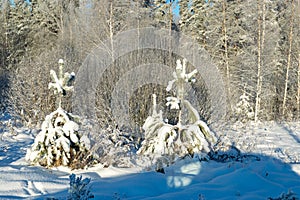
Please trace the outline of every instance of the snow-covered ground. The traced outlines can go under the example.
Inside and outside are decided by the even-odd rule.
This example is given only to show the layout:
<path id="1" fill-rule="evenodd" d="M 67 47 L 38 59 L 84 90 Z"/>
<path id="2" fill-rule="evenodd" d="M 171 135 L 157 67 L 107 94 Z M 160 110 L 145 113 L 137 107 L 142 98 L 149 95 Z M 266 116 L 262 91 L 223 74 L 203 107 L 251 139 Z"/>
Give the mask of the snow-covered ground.
<path id="1" fill-rule="evenodd" d="M 24 129 L 20 130 L 7 128 L 4 121 L 0 121 L 0 199 L 45 199 L 49 198 L 64 199 L 68 196 L 69 178 L 71 173 L 85 177 L 91 178 L 91 191 L 97 199 L 129 199 L 133 200 L 146 199 L 185 199 L 190 200 L 207 199 L 249 199 L 253 200 L 260 199 L 275 198 L 291 190 L 300 197 L 300 123 L 280 124 L 273 122 L 256 125 L 250 125 L 242 127 L 236 127 L 224 128 L 221 135 L 230 141 L 243 152 L 259 156 L 260 160 L 249 157 L 242 162 L 229 161 L 225 163 L 213 161 L 201 162 L 185 160 L 164 170 L 166 174 L 143 171 L 141 167 L 131 168 L 103 168 L 100 164 L 89 169 L 72 171 L 66 168 L 48 169 L 42 167 L 30 166 L 24 160 L 26 150 L 33 141 L 33 133 L 29 130 Z"/>

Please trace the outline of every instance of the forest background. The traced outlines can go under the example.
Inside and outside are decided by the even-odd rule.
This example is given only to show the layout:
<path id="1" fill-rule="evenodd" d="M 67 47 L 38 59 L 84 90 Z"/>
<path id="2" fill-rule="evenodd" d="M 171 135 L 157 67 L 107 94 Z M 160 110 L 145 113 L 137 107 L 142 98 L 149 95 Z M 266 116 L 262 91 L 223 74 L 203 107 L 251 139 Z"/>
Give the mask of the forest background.
<path id="1" fill-rule="evenodd" d="M 210 57 L 221 73 L 225 84 L 227 97 L 227 121 L 267 121 L 271 120 L 284 121 L 300 120 L 300 0 L 281 1 L 277 0 L 264 0 L 252 1 L 210 0 L 206 1 L 196 0 L 167 1 L 161 0 L 103 0 L 99 1 L 87 0 L 67 0 L 61 1 L 55 0 L 43 1 L 39 0 L 23 1 L 2 1 L 0 11 L 0 104 L 1 112 L 7 112 L 19 119 L 28 126 L 39 126 L 46 114 L 54 110 L 56 104 L 54 95 L 48 91 L 48 84 L 50 80 L 49 71 L 55 67 L 59 58 L 65 59 L 66 71 L 77 71 L 82 65 L 88 54 L 100 44 L 107 40 L 111 40 L 122 31 L 147 27 L 163 28 L 189 36 L 209 53 Z M 158 93 L 158 98 L 162 101 L 167 95 L 163 87 L 152 85 L 148 85 L 138 89 L 130 99 L 131 111 L 130 115 L 137 124 L 142 125 L 148 114 L 151 103 L 151 93 Z M 108 105 L 110 101 L 105 92 L 111 87 L 109 81 L 105 84 L 99 84 L 96 101 L 98 122 L 102 126 L 115 123 Z M 142 59 L 157 60 L 165 65 L 175 66 L 177 57 L 168 52 L 145 50 Z M 210 115 L 206 108 L 208 95 L 200 81 L 202 108 L 198 109 L 204 120 L 209 121 Z M 139 55 L 134 52 L 115 61 L 113 65 L 133 65 Z M 71 101 L 66 100 L 62 103 L 67 110 L 72 111 Z M 111 55 L 115 51 L 111 45 L 107 50 Z M 110 72 L 109 77 L 115 76 L 118 72 Z M 145 105 L 141 108 L 135 109 L 137 105 Z M 243 103 L 243 108 L 237 108 Z"/>

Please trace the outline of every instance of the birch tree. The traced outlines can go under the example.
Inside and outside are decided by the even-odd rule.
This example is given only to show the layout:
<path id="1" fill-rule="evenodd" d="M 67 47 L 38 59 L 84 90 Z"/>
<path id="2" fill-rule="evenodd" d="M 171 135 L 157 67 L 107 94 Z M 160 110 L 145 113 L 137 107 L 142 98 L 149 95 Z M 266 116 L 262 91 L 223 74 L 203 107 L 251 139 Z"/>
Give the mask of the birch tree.
<path id="1" fill-rule="evenodd" d="M 261 73 L 262 69 L 262 54 L 264 46 L 265 25 L 265 4 L 264 0 L 263 1 L 262 5 L 260 4 L 260 0 L 258 0 L 257 3 L 257 9 L 258 13 L 257 24 L 258 29 L 257 30 L 257 79 L 256 90 L 255 107 L 254 122 L 258 121 L 258 117 L 260 110 L 261 97 L 262 85 L 262 77 Z"/>
<path id="2" fill-rule="evenodd" d="M 208 2 L 213 4 L 208 8 L 209 10 L 207 18 L 207 25 L 206 29 L 207 41 L 206 47 L 211 56 L 214 61 L 218 66 L 221 72 L 223 73 L 224 81 L 226 83 L 227 93 L 228 98 L 227 101 L 230 113 L 233 114 L 234 109 L 234 105 L 236 105 L 236 101 L 244 92 L 244 83 L 239 80 L 241 80 L 239 72 L 238 62 L 238 55 L 241 54 L 244 43 L 245 37 L 245 30 L 241 25 L 242 7 L 243 5 L 239 2 L 235 2 L 224 0 L 215 0 L 217 1 Z M 237 87 L 232 87 L 233 83 Z"/>
<path id="3" fill-rule="evenodd" d="M 280 38 L 279 33 L 279 27 L 276 18 L 276 3 L 264 1 L 257 1 L 255 2 L 243 2 L 242 4 L 243 8 L 240 14 L 240 18 L 239 23 L 242 28 L 240 34 L 240 41 L 239 39 L 240 49 L 237 55 L 237 76 L 239 77 L 241 85 L 246 85 L 247 86 L 246 90 L 249 95 L 251 104 L 253 103 L 254 116 L 254 120 L 257 121 L 260 119 L 268 119 L 275 116 L 269 111 L 272 109 L 273 102 L 272 102 L 275 97 L 275 93 L 274 80 L 279 80 L 274 78 L 274 72 L 278 64 L 280 58 L 278 42 Z"/>
<path id="4" fill-rule="evenodd" d="M 224 41 L 224 59 L 226 71 L 226 78 L 228 91 L 228 95 L 231 96 L 230 94 L 231 94 L 230 77 L 230 72 L 231 74 L 229 67 L 229 61 L 228 44 L 227 26 L 227 5 L 225 0 L 223 0 L 222 5 L 222 10 L 223 18 L 222 29 Z"/>
<path id="5" fill-rule="evenodd" d="M 286 113 L 286 106 L 288 91 L 289 77 L 291 65 L 292 46 L 293 42 L 293 37 L 294 29 L 293 31 L 294 15 L 294 9 L 295 5 L 294 4 L 294 0 L 292 0 L 291 3 L 291 11 L 290 22 L 290 26 L 288 40 L 289 45 L 288 49 L 287 62 L 285 78 L 285 84 L 284 82 L 285 87 L 284 88 L 284 92 L 282 108 L 282 111 L 283 117 Z"/>
<path id="6" fill-rule="evenodd" d="M 298 56 L 297 58 L 298 60 L 297 65 L 298 63 L 297 74 L 297 107 L 297 118 L 299 121 L 300 113 L 300 30 L 298 25 L 298 30 L 296 27 L 296 39 L 297 37 L 296 43 Z M 297 1 L 299 2 L 296 2 L 296 16 L 295 23 L 298 24 L 300 23 L 300 0 Z"/>

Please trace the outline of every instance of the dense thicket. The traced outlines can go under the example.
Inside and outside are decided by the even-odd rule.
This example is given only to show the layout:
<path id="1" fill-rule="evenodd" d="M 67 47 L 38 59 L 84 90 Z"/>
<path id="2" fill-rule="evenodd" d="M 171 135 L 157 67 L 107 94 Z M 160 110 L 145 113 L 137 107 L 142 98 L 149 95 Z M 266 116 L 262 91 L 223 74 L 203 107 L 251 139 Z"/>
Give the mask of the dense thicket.
<path id="1" fill-rule="evenodd" d="M 176 1 L 152 1 L 136 0 L 120 1 L 116 0 L 110 1 L 52 1 L 32 0 L 30 5 L 19 1 L 13 6 L 9 5 L 8 1 L 2 1 L 0 12 L 0 92 L 1 107 L 9 107 L 11 112 L 29 124 L 36 125 L 54 108 L 55 102 L 53 96 L 47 89 L 49 78 L 49 70 L 56 66 L 58 58 L 63 58 L 66 62 L 67 71 L 77 71 L 88 53 L 103 41 L 109 40 L 119 33 L 125 30 L 150 26 L 175 30 L 192 37 L 207 50 L 222 74 L 226 86 L 228 101 L 228 118 L 239 120 L 240 116 L 250 116 L 248 120 L 290 120 L 299 118 L 300 108 L 300 2 L 295 0 L 281 1 L 246 1 L 212 0 L 207 1 L 197 0 L 181 0 L 179 16 L 174 13 Z M 106 124 L 111 114 L 108 107 L 109 99 L 100 95 L 108 88 L 99 87 L 97 101 L 99 122 Z M 171 58 L 171 52 L 160 55 L 163 64 L 170 64 L 174 65 L 176 58 Z M 247 96 L 248 109 L 236 109 L 241 97 Z M 135 62 L 137 55 L 132 55 L 127 58 L 126 65 Z M 146 52 L 149 59 L 157 57 L 157 53 Z M 241 115 L 237 110 L 245 112 L 254 112 L 254 115 Z M 153 89 L 144 91 L 150 99 Z M 123 64 L 126 58 L 122 58 L 114 65 Z M 71 109 L 67 100 L 65 108 Z M 114 50 L 112 46 L 108 51 L 113 54 Z M 134 93 L 141 97 L 141 90 Z M 141 123 L 144 117 L 136 119 Z M 141 101 L 147 102 L 143 97 Z M 139 114 L 147 116 L 144 112 Z M 135 119 L 137 114 L 132 114 Z"/>

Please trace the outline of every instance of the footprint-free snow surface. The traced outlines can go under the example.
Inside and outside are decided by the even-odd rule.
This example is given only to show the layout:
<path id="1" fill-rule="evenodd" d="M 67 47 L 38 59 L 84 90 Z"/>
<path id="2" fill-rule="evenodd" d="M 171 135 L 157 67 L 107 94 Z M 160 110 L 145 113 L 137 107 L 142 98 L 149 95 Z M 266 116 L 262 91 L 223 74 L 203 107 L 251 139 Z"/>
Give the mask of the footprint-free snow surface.
<path id="1" fill-rule="evenodd" d="M 283 193 L 288 194 L 291 190 L 300 199 L 300 127 L 299 123 L 278 124 L 273 122 L 264 124 L 225 128 L 220 135 L 233 143 L 241 152 L 253 155 L 241 161 L 232 161 L 226 162 L 208 161 L 204 162 L 184 160 L 170 167 L 165 169 L 165 174 L 142 170 L 141 166 L 134 168 L 104 168 L 100 165 L 83 170 L 72 171 L 66 168 L 46 169 L 42 167 L 30 166 L 23 160 L 27 149 L 33 141 L 33 135 L 30 130 L 9 130 L 0 126 L 0 199 L 66 199 L 68 195 L 69 183 L 69 175 L 73 173 L 84 178 L 91 178 L 90 189 L 95 199 L 108 199 L 117 200 L 128 199 L 132 200 L 151 199 L 189 200 L 242 199 L 256 200 L 260 199 L 277 198 Z"/>

